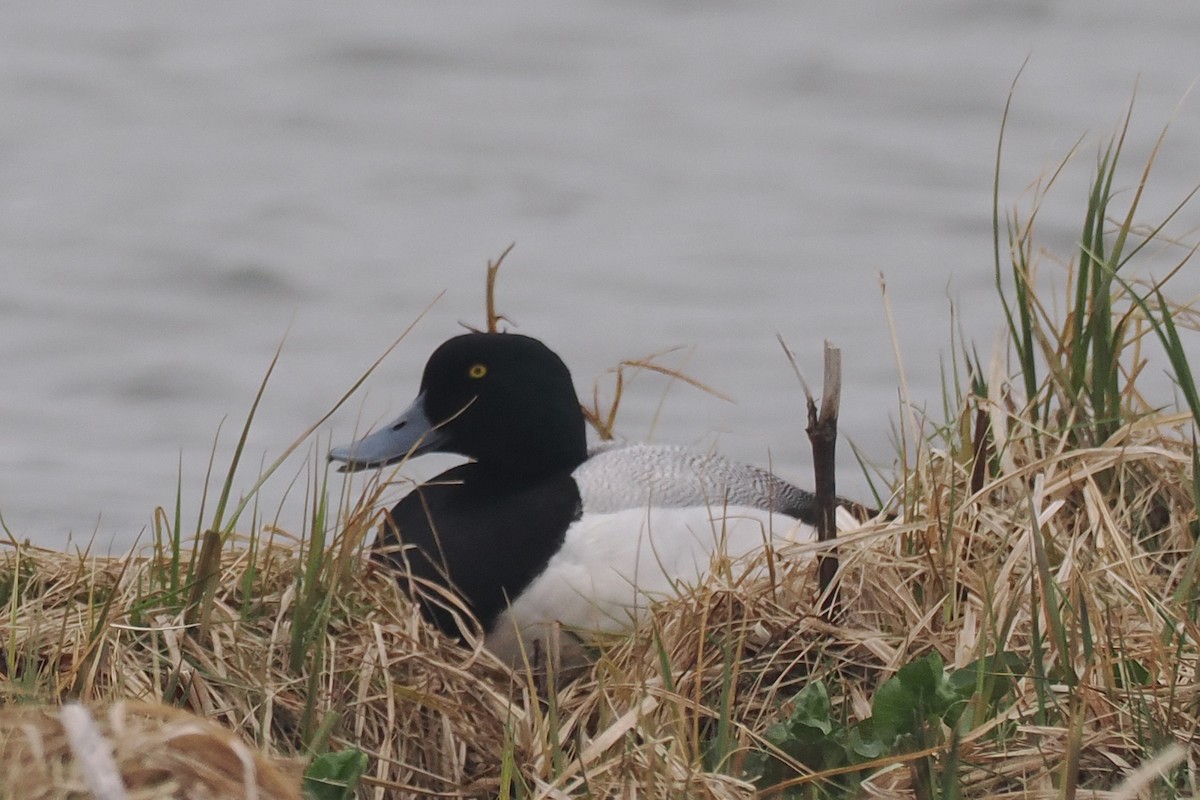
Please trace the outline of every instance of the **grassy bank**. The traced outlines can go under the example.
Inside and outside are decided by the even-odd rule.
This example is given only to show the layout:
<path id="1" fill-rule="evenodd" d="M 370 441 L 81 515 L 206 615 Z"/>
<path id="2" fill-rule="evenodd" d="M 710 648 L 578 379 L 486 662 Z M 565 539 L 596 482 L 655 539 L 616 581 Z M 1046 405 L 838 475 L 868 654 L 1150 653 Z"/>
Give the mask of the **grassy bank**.
<path id="1" fill-rule="evenodd" d="M 996 282 L 1008 325 L 1007 353 L 986 360 L 968 349 L 947 363 L 943 419 L 931 421 L 900 410 L 906 447 L 890 491 L 895 519 L 875 521 L 839 541 L 843 613 L 836 625 L 821 620 L 809 544 L 775 553 L 770 569 L 747 581 L 720 574 L 682 600 L 658 606 L 634 635 L 600 644 L 594 668 L 569 686 L 546 686 L 508 672 L 481 649 L 456 647 L 428 628 L 392 580 L 364 558 L 381 489 L 348 498 L 318 457 L 304 482 L 308 512 L 293 530 L 263 524 L 252 497 L 236 505 L 230 500 L 233 466 L 199 532 L 186 532 L 179 507 L 157 514 L 153 548 L 130 559 L 60 553 L 9 540 L 0 551 L 0 609 L 4 615 L 0 699 L 9 704 L 143 700 L 179 706 L 221 723 L 264 751 L 305 761 L 314 755 L 356 747 L 368 756 L 360 796 L 639 797 L 852 796 L 983 797 L 1172 796 L 1197 793 L 1198 660 L 1195 430 L 1200 411 L 1182 332 L 1194 319 L 1137 270 L 1160 229 L 1135 226 L 1146 169 L 1117 210 L 1121 137 L 1099 158 L 1077 253 L 1047 257 L 1037 249 L 1033 213 L 996 216 Z M 1145 397 L 1141 388 L 1150 355 L 1174 375 L 1178 399 Z M 1054 269 L 1064 292 L 1055 298 L 1036 277 Z"/>

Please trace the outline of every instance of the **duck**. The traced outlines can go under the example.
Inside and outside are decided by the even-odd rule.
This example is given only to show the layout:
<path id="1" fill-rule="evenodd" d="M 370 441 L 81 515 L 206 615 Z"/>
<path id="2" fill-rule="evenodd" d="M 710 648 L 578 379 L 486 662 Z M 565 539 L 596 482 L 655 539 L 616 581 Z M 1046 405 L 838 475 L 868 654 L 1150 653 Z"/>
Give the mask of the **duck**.
<path id="1" fill-rule="evenodd" d="M 650 604 L 701 582 L 719 557 L 733 562 L 775 545 L 814 541 L 817 512 L 814 496 L 768 471 L 714 454 L 673 445 L 610 442 L 588 449 L 586 420 L 567 365 L 539 339 L 510 332 L 469 332 L 446 340 L 428 358 L 414 401 L 398 418 L 348 445 L 331 449 L 328 456 L 343 471 L 378 469 L 430 453 L 453 453 L 469 459 L 413 489 L 389 511 L 374 544 L 373 558 L 394 568 L 427 620 L 449 636 L 462 640 L 476 621 L 487 649 L 510 666 L 528 665 L 532 653 L 553 654 L 560 662 L 579 662 L 589 635 L 628 631 Z"/>

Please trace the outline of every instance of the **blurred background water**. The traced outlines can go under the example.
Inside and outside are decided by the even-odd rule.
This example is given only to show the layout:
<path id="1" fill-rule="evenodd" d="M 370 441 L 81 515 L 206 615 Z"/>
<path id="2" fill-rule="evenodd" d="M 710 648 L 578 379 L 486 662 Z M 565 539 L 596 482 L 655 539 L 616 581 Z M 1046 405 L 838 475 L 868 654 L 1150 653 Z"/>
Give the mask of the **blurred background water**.
<path id="1" fill-rule="evenodd" d="M 991 210 L 995 146 L 1007 92 L 1025 57 L 1005 143 L 1001 204 L 1028 203 L 1028 188 L 1084 137 L 1078 157 L 1038 219 L 1041 244 L 1068 257 L 1081 221 L 1094 156 L 1138 90 L 1122 188 L 1132 188 L 1163 124 L 1173 122 L 1142 215 L 1152 223 L 1200 181 L 1200 105 L 1184 98 L 1200 69 L 1200 4 L 1099 0 L 840 4 L 679 2 L 435 3 L 16 4 L 0 29 L 0 513 L 12 535 L 55 547 L 95 540 L 99 549 L 130 547 L 181 485 L 186 520 L 195 520 L 215 435 L 219 476 L 276 345 L 287 340 L 252 431 L 236 493 L 335 402 L 373 360 L 445 289 L 445 294 L 356 396 L 264 490 L 264 510 L 288 530 L 302 529 L 301 488 L 284 503 L 287 486 L 310 456 L 401 409 L 414 393 L 426 355 L 464 322 L 481 324 L 484 263 L 516 241 L 500 279 L 499 306 L 525 333 L 544 339 L 571 365 L 582 396 L 616 362 L 683 345 L 667 361 L 733 398 L 733 404 L 646 374 L 627 387 L 618 428 L 626 436 L 718 448 L 810 485 L 802 392 L 774 337 L 783 334 L 813 384 L 819 386 L 823 338 L 844 350 L 843 433 L 889 471 L 899 378 L 879 287 L 885 275 L 910 390 L 939 417 L 942 359 L 949 355 L 952 299 L 963 331 L 987 357 L 1002 323 L 993 289 Z M 866 484 L 843 445 L 842 490 L 862 495 Z M 1193 293 L 1200 282 L 1185 272 L 1173 294 Z"/>

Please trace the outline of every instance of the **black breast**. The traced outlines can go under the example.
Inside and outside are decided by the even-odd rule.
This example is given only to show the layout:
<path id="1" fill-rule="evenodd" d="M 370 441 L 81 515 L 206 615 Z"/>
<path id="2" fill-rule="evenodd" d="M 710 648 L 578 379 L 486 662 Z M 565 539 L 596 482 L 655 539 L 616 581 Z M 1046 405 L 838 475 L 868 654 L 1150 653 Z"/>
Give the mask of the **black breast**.
<path id="1" fill-rule="evenodd" d="M 399 580 L 420 603 L 424 615 L 448 635 L 461 635 L 454 616 L 433 593 L 420 589 L 424 583 L 449 588 L 464 600 L 486 632 L 502 611 L 534 580 L 562 545 L 567 528 L 581 516 L 581 501 L 578 487 L 568 471 L 514 487 L 510 477 L 492 473 L 475 463 L 453 468 L 411 492 L 393 508 L 375 547 L 374 557 L 397 568 Z"/>

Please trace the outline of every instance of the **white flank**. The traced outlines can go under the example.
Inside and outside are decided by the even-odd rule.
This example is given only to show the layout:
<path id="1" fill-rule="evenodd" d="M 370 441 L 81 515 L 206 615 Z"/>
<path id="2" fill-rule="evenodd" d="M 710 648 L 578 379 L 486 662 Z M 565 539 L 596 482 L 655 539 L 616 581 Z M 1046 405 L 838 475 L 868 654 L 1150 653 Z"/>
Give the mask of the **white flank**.
<path id="1" fill-rule="evenodd" d="M 807 542 L 816 538 L 813 529 L 791 517 L 741 505 L 715 509 L 701 506 L 688 508 L 651 507 L 585 515 L 568 530 L 562 548 L 551 559 L 546 568 L 499 618 L 486 639 L 488 648 L 506 662 L 517 666 L 536 652 L 558 652 L 551 639 L 557 627 L 576 632 L 620 632 L 633 626 L 640 612 L 652 603 L 698 584 L 712 569 L 715 557 L 730 559 L 735 579 L 748 567 L 741 560 L 773 543 Z"/>

